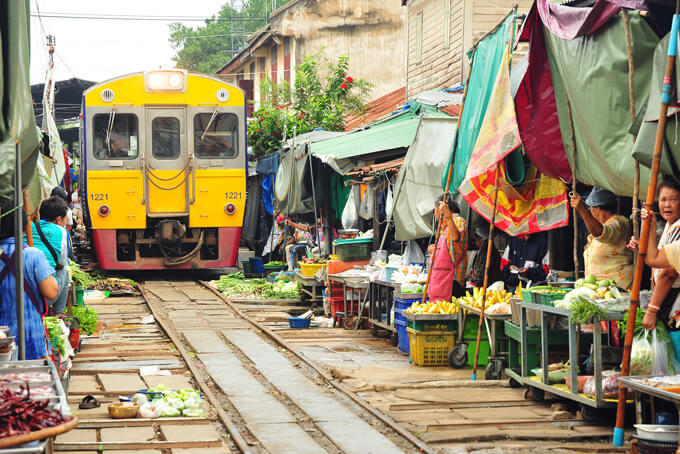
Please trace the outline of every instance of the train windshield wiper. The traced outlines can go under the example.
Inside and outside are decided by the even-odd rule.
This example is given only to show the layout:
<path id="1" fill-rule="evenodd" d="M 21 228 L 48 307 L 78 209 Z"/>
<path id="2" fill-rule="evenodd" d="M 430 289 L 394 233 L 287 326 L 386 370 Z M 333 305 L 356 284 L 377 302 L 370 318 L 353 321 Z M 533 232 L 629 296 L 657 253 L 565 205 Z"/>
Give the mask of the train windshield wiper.
<path id="1" fill-rule="evenodd" d="M 205 136 L 213 122 L 218 112 L 218 111 L 217 107 L 216 107 L 208 123 L 205 128 L 200 140 L 203 141 Z"/>
<path id="2" fill-rule="evenodd" d="M 115 119 L 115 108 L 110 112 L 108 123 L 106 137 L 106 143 L 108 151 L 109 156 L 111 155 L 110 142 L 110 137 L 112 132 Z"/>

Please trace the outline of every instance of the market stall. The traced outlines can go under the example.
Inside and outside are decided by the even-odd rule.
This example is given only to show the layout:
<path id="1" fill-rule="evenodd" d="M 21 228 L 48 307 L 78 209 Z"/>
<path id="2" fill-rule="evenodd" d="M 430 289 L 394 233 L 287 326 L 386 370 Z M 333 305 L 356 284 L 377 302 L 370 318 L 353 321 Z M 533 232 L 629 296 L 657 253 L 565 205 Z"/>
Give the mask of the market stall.
<path id="1" fill-rule="evenodd" d="M 78 424 L 78 418 L 71 415 L 65 392 L 61 384 L 58 373 L 52 362 L 48 360 L 0 362 L 0 399 L 3 403 L 0 409 L 0 453 L 53 453 L 53 438 L 72 429 Z"/>

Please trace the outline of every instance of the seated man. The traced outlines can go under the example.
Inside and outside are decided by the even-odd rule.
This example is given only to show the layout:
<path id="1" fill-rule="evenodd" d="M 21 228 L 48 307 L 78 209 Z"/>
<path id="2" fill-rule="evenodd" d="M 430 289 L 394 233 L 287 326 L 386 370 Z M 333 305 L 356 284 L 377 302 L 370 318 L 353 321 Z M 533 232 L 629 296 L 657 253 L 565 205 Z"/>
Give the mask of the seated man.
<path id="1" fill-rule="evenodd" d="M 59 289 L 58 284 L 53 275 L 54 271 L 41 251 L 32 247 L 24 247 L 23 251 L 25 292 L 24 297 L 25 360 L 42 359 L 48 357 L 45 335 L 45 330 L 41 318 L 44 304 L 43 297 L 50 298 L 56 298 Z M 15 231 L 14 216 L 11 214 L 0 218 L 0 325 L 9 326 L 12 335 L 17 337 L 16 288 L 14 256 L 15 248 Z M 15 208 L 13 199 L 0 196 L 0 213 L 5 214 Z M 27 223 L 26 214 L 22 207 L 23 225 Z"/>
<path id="2" fill-rule="evenodd" d="M 546 232 L 542 232 L 528 235 L 521 235 L 518 237 L 512 237 L 503 255 L 501 263 L 503 279 L 508 289 L 512 292 L 521 282 L 524 288 L 544 282 L 547 278 L 548 248 L 548 238 Z"/>
<path id="3" fill-rule="evenodd" d="M 470 273 L 468 276 L 468 282 L 477 287 L 483 286 L 488 246 L 488 228 L 477 227 L 475 231 L 474 239 L 478 249 L 474 259 Z M 497 281 L 503 280 L 500 267 L 501 260 L 498 252 L 492 244 L 491 259 L 488 276 L 488 286 Z"/>
<path id="4" fill-rule="evenodd" d="M 53 196 L 43 201 L 39 211 L 41 219 L 38 223 L 32 223 L 32 233 L 35 247 L 41 250 L 55 271 L 54 275 L 59 285 L 59 292 L 55 299 L 48 299 L 48 303 L 53 309 L 56 316 L 63 313 L 67 302 L 70 279 L 68 271 L 65 267 L 68 265 L 69 235 L 66 228 L 68 206 L 64 200 L 57 196 Z"/>

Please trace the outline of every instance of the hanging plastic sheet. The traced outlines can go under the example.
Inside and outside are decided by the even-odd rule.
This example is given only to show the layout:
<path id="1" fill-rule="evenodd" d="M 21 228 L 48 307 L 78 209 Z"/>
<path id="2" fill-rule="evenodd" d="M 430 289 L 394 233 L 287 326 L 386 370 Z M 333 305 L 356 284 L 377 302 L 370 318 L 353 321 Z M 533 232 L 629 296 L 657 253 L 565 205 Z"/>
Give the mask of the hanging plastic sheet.
<path id="1" fill-rule="evenodd" d="M 514 12 L 507 16 L 503 23 L 492 33 L 479 42 L 472 54 L 472 67 L 462 114 L 459 125 L 457 137 L 450 154 L 454 162 L 453 173 L 449 190 L 455 194 L 465 177 L 466 169 L 476 142 L 486 111 L 493 87 L 493 82 L 496 78 L 505 46 L 511 38 L 511 34 L 515 23 Z M 445 189 L 448 176 L 449 165 L 446 164 L 444 173 L 441 177 L 441 187 Z"/>
<path id="2" fill-rule="evenodd" d="M 278 153 L 272 153 L 262 157 L 258 159 L 257 163 L 256 170 L 258 174 L 267 175 L 276 175 L 278 169 L 279 157 Z"/>
<path id="3" fill-rule="evenodd" d="M 308 164 L 307 151 L 307 143 L 295 144 L 295 148 L 284 150 L 280 160 L 275 182 L 274 186 L 275 196 L 278 202 L 279 210 L 286 214 L 300 214 L 312 212 L 313 208 L 312 194 L 304 184 L 305 168 Z"/>
<path id="4" fill-rule="evenodd" d="M 568 213 L 566 187 L 560 181 L 544 175 L 533 166 L 528 169 L 526 179 L 519 185 L 514 185 L 505 159 L 515 152 L 519 153 L 521 142 L 511 93 L 509 69 L 511 47 L 507 45 L 501 59 L 501 63 L 477 141 L 469 162 L 464 181 L 458 190 L 470 207 L 490 222 L 493 215 L 494 188 L 498 182 L 499 187 L 496 226 L 510 235 L 514 236 L 548 230 L 568 224 Z"/>
<path id="5" fill-rule="evenodd" d="M 536 4 L 543 24 L 557 37 L 566 40 L 570 40 L 577 37 L 590 34 L 605 24 L 608 20 L 619 12 L 620 7 L 616 2 L 604 0 L 597 0 L 595 4 L 591 7 L 577 7 L 567 6 L 545 0 L 537 0 Z"/>
<path id="6" fill-rule="evenodd" d="M 624 23 L 620 12 L 594 33 L 566 41 L 546 32 L 547 50 L 555 92 L 560 127 L 567 157 L 571 160 L 570 121 L 573 121 L 576 150 L 575 173 L 578 181 L 594 186 L 602 187 L 622 196 L 633 195 L 634 161 L 631 154 L 633 147 L 633 137 L 628 132 L 631 126 L 628 91 L 628 63 Z M 628 12 L 635 74 L 634 94 L 636 107 L 640 110 L 648 96 L 654 51 L 659 39 L 651 28 L 638 12 Z M 645 168 L 641 170 L 641 181 L 648 181 L 649 175 Z M 643 185 L 640 189 L 642 198 L 647 188 Z M 571 120 L 567 107 L 567 96 L 571 110 Z"/>
<path id="7" fill-rule="evenodd" d="M 395 240 L 402 241 L 427 237 L 432 234 L 432 221 L 434 204 L 437 197 L 442 193 L 440 182 L 442 170 L 447 164 L 450 154 L 451 145 L 455 139 L 457 119 L 450 117 L 430 117 L 426 115 L 422 117 L 413 143 L 409 148 L 394 187 L 393 204 L 393 213 L 395 225 Z"/>
<path id="8" fill-rule="evenodd" d="M 262 198 L 264 210 L 271 215 L 273 215 L 274 209 L 274 182 L 275 176 L 272 174 L 268 174 L 263 177 L 262 182 Z"/>

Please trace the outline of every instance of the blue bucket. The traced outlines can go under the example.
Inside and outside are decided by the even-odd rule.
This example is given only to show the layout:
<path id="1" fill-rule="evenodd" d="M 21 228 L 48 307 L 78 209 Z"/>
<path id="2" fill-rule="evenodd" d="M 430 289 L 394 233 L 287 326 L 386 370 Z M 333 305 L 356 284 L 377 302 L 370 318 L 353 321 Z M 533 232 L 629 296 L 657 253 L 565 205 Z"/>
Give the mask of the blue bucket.
<path id="1" fill-rule="evenodd" d="M 262 258 L 260 257 L 251 257 L 250 260 L 252 268 L 252 272 L 255 274 L 265 274 L 264 262 Z"/>
<path id="2" fill-rule="evenodd" d="M 307 318 L 295 317 L 292 317 L 288 318 L 290 328 L 309 328 L 311 323 L 311 319 Z"/>

